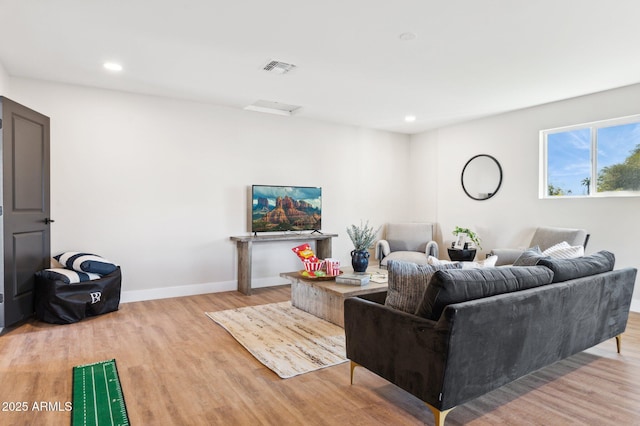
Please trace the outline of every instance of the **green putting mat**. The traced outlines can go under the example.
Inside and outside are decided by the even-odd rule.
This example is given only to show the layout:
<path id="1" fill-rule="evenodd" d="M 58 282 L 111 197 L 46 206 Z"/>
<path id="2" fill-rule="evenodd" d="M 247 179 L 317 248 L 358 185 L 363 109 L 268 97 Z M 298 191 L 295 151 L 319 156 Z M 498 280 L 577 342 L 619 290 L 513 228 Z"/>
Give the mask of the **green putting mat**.
<path id="1" fill-rule="evenodd" d="M 116 366 L 115 359 L 73 367 L 73 393 L 72 426 L 79 426 L 83 425 L 92 426 L 112 425 L 125 426 L 130 425 L 124 399 Z"/>

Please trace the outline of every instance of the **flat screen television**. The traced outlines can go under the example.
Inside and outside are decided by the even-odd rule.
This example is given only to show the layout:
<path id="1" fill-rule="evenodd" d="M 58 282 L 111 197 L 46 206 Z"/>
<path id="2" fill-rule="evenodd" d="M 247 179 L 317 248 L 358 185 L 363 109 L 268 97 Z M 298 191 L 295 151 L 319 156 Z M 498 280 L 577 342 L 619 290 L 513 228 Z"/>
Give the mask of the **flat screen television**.
<path id="1" fill-rule="evenodd" d="M 284 186 L 252 185 L 251 198 L 251 232 L 300 231 L 312 230 L 317 231 L 321 230 L 322 202 L 322 189 L 318 187 Z"/>

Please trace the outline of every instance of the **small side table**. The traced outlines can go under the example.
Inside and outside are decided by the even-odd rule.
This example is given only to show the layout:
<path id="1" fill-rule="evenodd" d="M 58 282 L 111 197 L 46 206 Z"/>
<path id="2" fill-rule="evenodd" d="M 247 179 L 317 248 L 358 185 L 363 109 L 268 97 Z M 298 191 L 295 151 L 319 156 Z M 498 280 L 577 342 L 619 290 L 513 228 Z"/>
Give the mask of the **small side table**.
<path id="1" fill-rule="evenodd" d="M 476 255 L 476 249 L 458 249 L 448 248 L 448 255 L 452 261 L 473 261 Z"/>

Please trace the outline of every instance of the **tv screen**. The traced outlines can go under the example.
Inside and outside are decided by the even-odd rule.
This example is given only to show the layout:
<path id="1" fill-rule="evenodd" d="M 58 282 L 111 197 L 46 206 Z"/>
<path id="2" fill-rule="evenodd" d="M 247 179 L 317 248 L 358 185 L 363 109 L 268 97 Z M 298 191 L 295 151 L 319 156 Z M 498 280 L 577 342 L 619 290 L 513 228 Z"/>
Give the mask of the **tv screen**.
<path id="1" fill-rule="evenodd" d="M 317 187 L 282 186 L 252 185 L 251 214 L 251 232 L 298 231 L 321 229 L 321 203 L 322 189 Z"/>

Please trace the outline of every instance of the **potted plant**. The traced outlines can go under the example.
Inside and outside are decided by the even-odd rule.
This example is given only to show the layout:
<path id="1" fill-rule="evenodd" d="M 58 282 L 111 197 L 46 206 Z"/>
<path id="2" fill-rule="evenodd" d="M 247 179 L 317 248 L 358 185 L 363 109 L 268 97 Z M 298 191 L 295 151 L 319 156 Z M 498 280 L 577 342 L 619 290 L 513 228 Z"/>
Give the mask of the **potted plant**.
<path id="1" fill-rule="evenodd" d="M 365 272 L 368 266 L 368 259 L 370 255 L 368 250 L 373 244 L 377 237 L 377 234 L 380 228 L 374 230 L 374 228 L 370 226 L 368 220 L 364 225 L 361 220 L 360 226 L 352 225 L 346 229 L 347 233 L 351 239 L 355 249 L 351 252 L 352 260 L 352 266 L 355 272 Z"/>
<path id="2" fill-rule="evenodd" d="M 453 232 L 453 236 L 458 236 L 460 234 L 466 234 L 467 238 L 477 246 L 478 248 L 482 249 L 482 247 L 480 243 L 481 239 L 480 238 L 476 233 L 467 228 L 462 228 L 458 226 L 456 226 Z M 465 243 L 465 247 L 466 249 L 466 245 Z"/>

